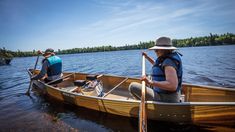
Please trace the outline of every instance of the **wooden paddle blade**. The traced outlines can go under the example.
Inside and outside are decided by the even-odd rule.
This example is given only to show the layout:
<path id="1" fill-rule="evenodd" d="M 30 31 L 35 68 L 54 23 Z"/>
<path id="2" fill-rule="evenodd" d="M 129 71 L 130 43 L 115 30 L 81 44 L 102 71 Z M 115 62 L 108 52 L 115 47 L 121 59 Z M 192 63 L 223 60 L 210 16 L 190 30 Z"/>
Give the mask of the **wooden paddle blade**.
<path id="1" fill-rule="evenodd" d="M 30 95 L 30 89 L 32 85 L 32 81 L 30 81 L 30 84 L 28 89 L 26 93 L 25 92 L 26 95 Z"/>

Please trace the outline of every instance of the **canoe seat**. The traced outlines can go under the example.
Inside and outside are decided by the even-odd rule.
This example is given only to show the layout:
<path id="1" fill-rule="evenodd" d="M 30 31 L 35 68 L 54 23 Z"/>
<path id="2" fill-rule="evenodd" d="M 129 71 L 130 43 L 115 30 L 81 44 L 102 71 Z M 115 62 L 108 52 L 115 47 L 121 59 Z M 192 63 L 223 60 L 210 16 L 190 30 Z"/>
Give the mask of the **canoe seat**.
<path id="1" fill-rule="evenodd" d="M 79 86 L 80 87 L 85 85 L 86 84 L 86 80 L 75 80 L 74 83 L 75 86 Z"/>

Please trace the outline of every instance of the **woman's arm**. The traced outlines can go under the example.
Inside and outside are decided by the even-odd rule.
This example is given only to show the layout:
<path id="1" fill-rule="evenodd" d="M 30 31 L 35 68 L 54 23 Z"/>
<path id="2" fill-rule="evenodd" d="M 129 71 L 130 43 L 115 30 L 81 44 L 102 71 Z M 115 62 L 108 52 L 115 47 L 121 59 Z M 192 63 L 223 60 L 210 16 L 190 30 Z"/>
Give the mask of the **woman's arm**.
<path id="1" fill-rule="evenodd" d="M 142 52 L 142 56 L 143 54 L 147 60 L 148 60 L 153 66 L 155 62 L 154 59 L 153 59 L 150 57 L 144 52 Z"/>
<path id="2" fill-rule="evenodd" d="M 46 75 L 48 66 L 49 65 L 47 60 L 46 59 L 43 63 L 40 73 L 32 77 L 31 80 L 37 80 L 42 78 Z"/>
<path id="3" fill-rule="evenodd" d="M 175 68 L 171 66 L 165 66 L 165 71 L 166 81 L 154 81 L 149 79 L 145 76 L 143 76 L 141 80 L 145 81 L 146 83 L 152 85 L 150 86 L 158 87 L 164 90 L 171 91 L 173 92 L 176 91 L 178 84 L 178 80 Z"/>

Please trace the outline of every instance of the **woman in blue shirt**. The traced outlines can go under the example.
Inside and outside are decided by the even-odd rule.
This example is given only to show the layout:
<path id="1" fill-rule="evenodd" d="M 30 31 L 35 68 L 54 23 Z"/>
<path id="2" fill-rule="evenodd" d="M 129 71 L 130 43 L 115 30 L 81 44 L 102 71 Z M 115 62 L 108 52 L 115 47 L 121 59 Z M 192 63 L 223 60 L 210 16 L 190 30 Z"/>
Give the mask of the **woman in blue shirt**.
<path id="1" fill-rule="evenodd" d="M 173 51 L 177 49 L 176 47 L 172 46 L 172 42 L 170 38 L 166 37 L 160 37 L 156 42 L 155 46 L 150 48 L 150 50 L 154 50 L 157 56 L 157 59 L 155 60 L 147 55 L 145 52 L 142 53 L 146 58 L 152 65 L 152 72 L 151 79 L 146 76 L 142 76 L 141 81 L 145 81 L 146 83 L 149 87 L 146 87 L 146 96 L 147 100 L 151 100 L 165 102 L 180 102 L 180 96 L 182 80 L 182 73 L 183 75 L 182 66 L 182 62 L 180 57 L 181 55 L 177 52 Z M 140 83 L 138 83 L 134 82 L 130 84 L 129 89 L 130 92 L 135 98 L 140 99 L 141 97 L 141 88 L 142 88 Z"/>

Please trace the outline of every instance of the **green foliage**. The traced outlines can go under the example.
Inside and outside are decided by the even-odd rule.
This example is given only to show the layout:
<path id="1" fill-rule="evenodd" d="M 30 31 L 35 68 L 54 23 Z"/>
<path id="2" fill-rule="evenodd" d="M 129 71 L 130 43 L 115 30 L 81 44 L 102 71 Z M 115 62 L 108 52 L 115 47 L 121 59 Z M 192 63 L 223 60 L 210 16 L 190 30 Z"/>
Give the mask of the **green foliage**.
<path id="1" fill-rule="evenodd" d="M 219 35 L 210 33 L 210 35 L 209 36 L 199 37 L 194 37 L 183 39 L 173 39 L 172 42 L 175 47 L 188 47 L 203 46 L 207 46 L 224 45 L 235 44 L 235 34 L 231 33 L 228 33 Z M 127 50 L 142 49 L 146 49 L 151 47 L 154 46 L 155 41 L 151 41 L 147 42 L 139 42 L 139 44 L 128 45 L 116 47 L 110 45 L 108 46 L 91 47 L 77 48 L 63 50 L 59 49 L 58 50 L 57 54 L 70 54 L 79 53 L 98 52 L 114 51 L 123 50 Z M 36 50 L 23 52 L 19 50 L 14 52 L 13 51 L 5 50 L 5 48 L 0 51 L 4 50 L 8 53 L 14 56 L 21 57 L 32 56 L 36 56 L 37 54 Z"/>
<path id="2" fill-rule="evenodd" d="M 3 49 L 0 48 L 0 58 L 11 59 L 13 58 L 12 51 L 8 50 L 6 50 L 3 46 Z"/>
<path id="3" fill-rule="evenodd" d="M 176 39 L 172 40 L 174 46 L 179 47 L 188 47 L 203 46 L 207 46 L 224 45 L 235 44 L 235 34 L 231 33 L 228 33 L 220 35 L 210 33 L 210 36 L 199 37 L 183 39 Z"/>
<path id="4" fill-rule="evenodd" d="M 80 53 L 97 52 L 115 51 L 122 50 L 129 50 L 140 49 L 144 49 L 154 46 L 154 41 L 151 41 L 147 42 L 141 42 L 138 44 L 131 45 L 127 45 L 127 44 L 124 46 L 115 47 L 110 45 L 108 46 L 91 47 L 80 48 L 76 48 L 64 50 L 60 50 L 60 48 L 57 53 L 58 54 L 63 54 Z"/>

